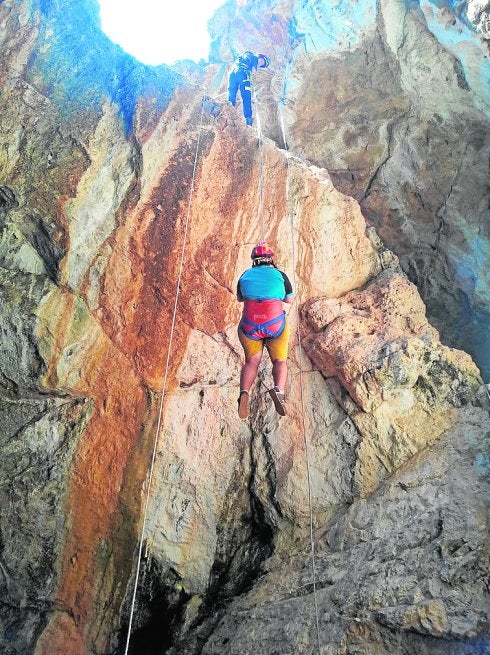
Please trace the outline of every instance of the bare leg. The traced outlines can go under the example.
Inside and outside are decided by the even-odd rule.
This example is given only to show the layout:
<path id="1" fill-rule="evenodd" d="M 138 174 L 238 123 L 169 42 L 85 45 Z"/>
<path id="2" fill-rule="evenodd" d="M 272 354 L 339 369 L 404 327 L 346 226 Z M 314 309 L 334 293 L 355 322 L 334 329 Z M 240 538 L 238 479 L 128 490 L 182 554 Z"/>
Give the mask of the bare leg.
<path id="1" fill-rule="evenodd" d="M 258 368 L 262 357 L 262 352 L 260 352 L 247 359 L 244 365 L 243 365 L 240 377 L 240 390 L 249 392 L 250 389 L 256 377 L 258 372 Z"/>
<path id="2" fill-rule="evenodd" d="M 285 389 L 288 372 L 287 364 L 287 360 L 275 360 L 273 363 L 272 376 L 273 374 L 274 385 L 282 391 Z"/>

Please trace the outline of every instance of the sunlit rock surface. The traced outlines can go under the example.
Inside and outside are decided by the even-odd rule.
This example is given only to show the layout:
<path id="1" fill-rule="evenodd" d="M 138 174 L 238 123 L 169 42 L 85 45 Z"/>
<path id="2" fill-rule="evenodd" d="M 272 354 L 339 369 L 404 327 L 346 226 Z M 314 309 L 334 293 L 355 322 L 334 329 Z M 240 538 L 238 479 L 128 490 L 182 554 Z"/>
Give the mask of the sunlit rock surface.
<path id="1" fill-rule="evenodd" d="M 316 542 L 320 641 L 326 653 L 446 653 L 448 644 L 459 655 L 486 644 L 488 527 L 484 509 L 488 468 L 488 406 L 476 365 L 466 353 L 446 347 L 426 316 L 426 306 L 387 245 L 396 250 L 406 271 L 402 226 L 384 211 L 385 195 L 367 212 L 382 238 L 365 223 L 366 206 L 356 182 L 372 178 L 377 162 L 368 157 L 347 185 L 319 138 L 332 116 L 311 98 L 321 89 L 315 71 L 335 70 L 320 52 L 328 47 L 353 54 L 366 37 L 377 42 L 377 67 L 390 67 L 399 96 L 381 103 L 374 78 L 368 86 L 374 114 L 400 120 L 406 101 L 392 52 L 406 43 L 386 45 L 377 23 L 395 9 L 366 3 L 340 3 L 330 18 L 330 36 L 326 39 L 320 3 L 228 3 L 216 14 L 215 25 L 232 24 L 214 36 L 212 64 L 191 83 L 166 67 L 143 67 L 100 33 L 97 2 L 3 1 L 0 5 L 2 59 L 0 63 L 0 445 L 1 449 L 0 650 L 8 655 L 102 655 L 124 652 L 146 501 L 141 573 L 135 600 L 130 653 L 314 653 L 316 640 L 308 537 L 312 520 Z M 266 390 L 271 385 L 270 364 L 265 360 L 252 395 L 250 420 L 240 422 L 235 411 L 242 354 L 236 333 L 240 310 L 234 294 L 237 277 L 250 263 L 249 250 L 262 236 L 275 245 L 277 263 L 293 280 L 297 303 L 288 310 L 292 329 L 287 419 L 278 419 Z M 229 54 L 246 48 L 267 49 L 279 63 L 294 55 L 289 78 L 279 66 L 257 77 L 265 136 L 260 142 L 235 108 L 224 108 L 217 120 L 201 112 L 203 78 L 216 94 L 225 83 Z M 286 125 L 290 151 L 286 153 L 274 98 L 287 93 Z M 440 152 L 414 154 L 420 170 L 446 165 Z M 484 114 L 474 95 L 474 107 L 459 108 L 470 132 Z M 407 36 L 414 21 L 427 30 L 430 5 L 407 13 Z M 460 178 L 461 193 L 482 205 L 481 184 Z M 448 258 L 447 290 L 454 303 L 455 288 Z M 405 123 L 407 141 L 418 131 L 416 119 Z M 461 248 L 456 233 L 446 232 L 448 247 Z M 484 8 L 474 8 L 476 25 L 484 25 Z M 302 99 L 311 103 L 311 117 L 305 122 Z M 475 159 L 484 157 L 484 145 L 477 146 Z M 153 477 L 147 480 L 155 444 Z M 355 113 L 359 97 L 346 102 Z M 410 228 L 422 237 L 424 224 Z"/>
<path id="2" fill-rule="evenodd" d="M 306 304 L 304 310 L 307 320 L 317 333 L 309 337 L 305 350 L 326 378 L 336 377 L 341 384 L 337 389 L 337 397 L 353 420 L 362 437 L 358 450 L 355 485 L 361 495 L 374 491 L 382 479 L 397 469 L 421 448 L 433 442 L 450 427 L 457 417 L 456 407 L 466 404 L 474 395 L 479 385 L 479 372 L 469 356 L 441 345 L 435 330 L 427 323 L 424 306 L 415 288 L 395 265 L 391 264 L 361 291 L 352 292 L 338 299 L 313 299 Z"/>
<path id="3" fill-rule="evenodd" d="M 443 342 L 469 351 L 480 366 L 486 380 L 490 380 L 490 285 L 487 262 L 490 258 L 489 234 L 490 80 L 489 42 L 490 10 L 487 2 L 384 2 L 347 0 L 333 5 L 317 0 L 306 2 L 228 2 L 209 24 L 215 39 L 212 54 L 220 62 L 244 49 L 267 50 L 274 60 L 273 69 L 255 74 L 260 115 L 268 135 L 282 145 L 281 114 L 291 150 L 315 164 L 328 169 L 336 188 L 358 199 L 368 223 L 375 226 L 385 244 L 399 256 L 402 267 L 419 289 L 432 322 L 440 330 Z M 244 29 L 226 30 L 230 18 Z M 221 70 L 216 73 L 215 84 L 221 80 Z"/>

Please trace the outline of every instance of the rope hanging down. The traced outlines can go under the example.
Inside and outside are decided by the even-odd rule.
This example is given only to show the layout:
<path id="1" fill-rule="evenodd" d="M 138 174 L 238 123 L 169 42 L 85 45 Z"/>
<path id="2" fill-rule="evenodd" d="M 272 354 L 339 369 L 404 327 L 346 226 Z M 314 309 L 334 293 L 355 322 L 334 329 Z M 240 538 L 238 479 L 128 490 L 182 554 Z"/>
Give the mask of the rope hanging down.
<path id="1" fill-rule="evenodd" d="M 310 462 L 308 440 L 306 435 L 304 389 L 301 363 L 303 356 L 300 329 L 300 320 L 299 311 L 296 305 L 297 319 L 297 332 L 299 359 L 299 373 L 302 427 L 306 465 L 308 494 L 309 516 L 309 524 L 312 570 L 312 580 L 318 653 L 321 654 L 321 645 L 319 623 L 319 615 L 317 595 L 315 545 L 314 541 Z M 253 93 L 257 123 L 257 130 L 259 145 L 259 213 L 261 240 L 265 239 L 263 214 L 264 198 L 264 170 L 263 140 L 259 109 L 258 95 L 254 84 Z M 289 209 L 289 200 L 290 156 L 286 137 L 284 120 L 281 105 L 283 105 L 290 65 L 290 61 L 288 58 L 284 79 L 282 96 L 278 104 L 278 109 L 287 165 L 286 180 L 286 202 Z M 294 280 L 294 288 L 297 289 L 296 263 L 293 216 L 290 212 L 291 223 L 292 261 Z"/>
<path id="2" fill-rule="evenodd" d="M 195 180 L 203 120 L 204 104 L 202 100 L 194 163 L 185 223 L 183 241 L 178 272 L 174 305 L 165 366 L 165 370 L 161 390 L 158 417 L 148 478 L 142 525 L 139 543 L 137 564 L 126 643 L 124 655 L 128 655 L 138 585 L 141 567 L 144 536 L 148 515 L 150 493 L 158 445 L 158 438 L 162 422 L 164 402 L 167 382 L 171 351 L 173 340 L 183 267 L 190 220 L 190 213 Z"/>
<path id="3" fill-rule="evenodd" d="M 316 631 L 318 654 L 321 655 L 321 646 L 319 622 L 319 614 L 317 597 L 316 566 L 315 547 L 313 527 L 313 517 L 311 483 L 310 460 L 308 444 L 308 440 L 306 435 L 304 390 L 302 368 L 303 353 L 300 330 L 300 317 L 298 307 L 296 303 L 297 325 L 297 333 L 299 360 L 299 370 L 301 415 L 303 438 L 304 445 L 307 477 L 309 516 L 309 529 L 311 556 L 312 582 L 315 614 Z M 288 59 L 284 81 L 283 94 L 278 103 L 278 110 L 284 147 L 286 154 L 286 203 L 287 211 L 290 215 L 291 238 L 292 248 L 292 262 L 294 287 L 297 291 L 298 285 L 296 271 L 296 259 L 294 233 L 293 212 L 289 212 L 289 207 L 290 187 L 289 183 L 290 175 L 290 156 L 286 136 L 284 120 L 281 105 L 284 106 L 284 98 L 287 79 L 289 71 L 290 63 Z"/>
<path id="4" fill-rule="evenodd" d="M 263 141 L 261 125 L 257 92 L 255 85 L 252 85 L 257 125 L 257 132 L 259 148 L 259 206 L 258 211 L 260 227 L 260 241 L 264 241 L 265 239 L 264 219 L 263 215 L 264 211 L 264 162 Z"/>
<path id="5" fill-rule="evenodd" d="M 204 105 L 202 101 L 195 155 L 185 224 L 183 241 L 178 273 L 175 298 L 165 366 L 165 370 L 162 384 L 157 423 L 147 484 L 142 526 L 140 534 L 136 572 L 124 655 L 128 655 L 137 594 L 137 590 L 140 574 L 145 530 L 147 525 L 150 493 L 156 458 L 159 434 L 162 423 L 164 402 L 172 347 L 184 260 L 190 220 L 190 213 L 194 188 L 203 119 Z M 308 493 L 311 553 L 312 559 L 312 580 L 315 612 L 318 653 L 321 651 L 316 581 L 315 550 L 313 530 L 313 518 L 309 454 L 304 415 L 305 415 L 304 389 L 301 362 L 303 356 L 299 323 L 299 311 L 297 308 L 297 332 L 299 355 L 299 364 L 300 393 L 302 413 L 302 427 L 306 461 Z M 257 130 L 259 145 L 259 215 L 261 240 L 264 240 L 264 221 L 263 217 L 264 199 L 264 174 L 263 139 L 256 91 L 254 86 L 255 109 L 257 118 Z M 280 105 L 283 101 L 283 97 L 278 104 L 280 121 L 287 163 L 286 184 L 287 207 L 289 204 L 289 174 L 290 168 L 289 161 L 290 157 L 286 137 L 283 117 Z M 296 263 L 293 217 L 291 213 L 292 262 L 295 288 L 297 288 Z M 289 66 L 289 61 L 286 70 L 285 85 Z"/>

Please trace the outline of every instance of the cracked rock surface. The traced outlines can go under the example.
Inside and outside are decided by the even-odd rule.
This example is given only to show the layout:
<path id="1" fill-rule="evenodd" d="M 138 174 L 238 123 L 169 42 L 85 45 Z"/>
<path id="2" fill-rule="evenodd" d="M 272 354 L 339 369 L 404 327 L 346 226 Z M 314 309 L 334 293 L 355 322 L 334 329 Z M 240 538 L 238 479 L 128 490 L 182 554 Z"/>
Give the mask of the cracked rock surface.
<path id="1" fill-rule="evenodd" d="M 387 654 L 409 653 L 458 654 L 484 652 L 489 643 L 485 634 L 488 618 L 488 432 L 488 413 L 471 409 L 462 412 L 459 422 L 429 451 L 421 453 L 367 499 L 356 501 L 315 532 L 316 548 L 315 571 L 319 627 L 320 651 L 334 655 L 345 653 Z M 266 563 L 266 572 L 250 591 L 230 603 L 218 626 L 202 650 L 206 655 L 303 653 L 318 652 L 310 550 L 306 543 L 301 553 L 273 558 Z"/>
<path id="2" fill-rule="evenodd" d="M 340 2 L 328 11 L 324 2 L 230 3 L 216 13 L 212 63 L 208 67 L 180 65 L 217 95 L 233 51 L 259 47 L 267 34 L 274 66 L 256 77 L 264 134 L 246 127 L 238 107 L 224 107 L 217 118 L 202 113 L 202 89 L 170 68 L 141 65 L 102 34 L 95 0 L 0 1 L 0 362 L 0 651 L 10 655 L 118 655 L 123 651 L 131 609 L 135 610 L 129 651 L 135 655 L 222 653 L 314 653 L 316 635 L 308 536 L 313 523 L 321 648 L 329 654 L 397 654 L 473 655 L 488 635 L 488 525 L 485 511 L 488 411 L 477 364 L 485 368 L 484 348 L 465 352 L 450 348 L 439 334 L 454 334 L 457 308 L 468 336 L 487 311 L 484 164 L 488 146 L 484 88 L 478 84 L 484 35 L 461 8 L 409 2 Z M 271 368 L 265 357 L 252 393 L 248 420 L 240 422 L 235 409 L 243 354 L 235 331 L 241 313 L 234 287 L 262 230 L 294 285 L 296 299 L 287 316 L 291 326 L 286 418 L 279 418 L 270 402 Z M 442 37 L 453 33 L 453 22 L 461 30 L 460 55 Z M 285 150 L 276 100 L 281 94 L 289 151 Z M 132 602 L 140 544 L 142 564 L 133 607 Z M 473 9 L 478 26 L 485 11 Z"/>

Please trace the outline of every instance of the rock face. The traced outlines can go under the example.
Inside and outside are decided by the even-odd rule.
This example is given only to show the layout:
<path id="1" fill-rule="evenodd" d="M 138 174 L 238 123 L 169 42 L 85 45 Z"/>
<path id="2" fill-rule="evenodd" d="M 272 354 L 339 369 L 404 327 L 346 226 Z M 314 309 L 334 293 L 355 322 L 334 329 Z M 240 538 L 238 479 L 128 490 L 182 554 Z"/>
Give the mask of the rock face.
<path id="1" fill-rule="evenodd" d="M 282 145 L 279 110 L 285 123 L 289 145 L 298 156 L 327 169 L 337 189 L 358 199 L 367 222 L 375 226 L 384 243 L 397 254 L 404 271 L 416 285 L 426 305 L 431 322 L 440 330 L 444 343 L 469 350 L 490 382 L 490 295 L 488 271 L 489 249 L 490 65 L 488 57 L 489 3 L 346 1 L 332 7 L 320 0 L 305 3 L 281 2 L 228 3 L 211 21 L 215 59 L 225 60 L 243 49 L 268 47 L 275 63 L 274 72 L 257 73 L 259 107 L 268 135 Z M 237 31 L 225 28 L 230 20 L 247 27 Z M 264 34 L 272 36 L 264 46 Z"/>
<path id="2" fill-rule="evenodd" d="M 354 483 L 362 496 L 374 491 L 385 476 L 392 473 L 421 448 L 439 438 L 453 422 L 457 414 L 452 408 L 468 403 L 478 387 L 479 372 L 469 357 L 460 351 L 453 351 L 441 345 L 434 329 L 427 323 L 424 306 L 415 288 L 393 263 L 362 290 L 349 293 L 338 299 L 311 299 L 303 308 L 308 322 L 318 334 L 309 338 L 306 352 L 326 378 L 336 377 L 340 383 L 339 400 L 353 420 L 362 437 L 358 451 L 359 458 Z"/>
<path id="3" fill-rule="evenodd" d="M 464 425 L 457 422 L 429 453 L 420 454 L 411 463 L 410 468 L 397 473 L 366 500 L 356 502 L 329 527 L 316 532 L 316 599 L 318 607 L 320 650 L 315 629 L 315 610 L 312 589 L 311 558 L 307 548 L 289 558 L 268 560 L 270 569 L 250 591 L 231 603 L 225 615 L 202 651 L 205 655 L 292 653 L 430 653 L 484 653 L 488 648 L 488 636 L 483 636 L 488 615 L 488 598 L 485 578 L 488 534 L 485 529 L 487 506 L 484 496 L 486 469 L 480 465 L 487 460 L 484 452 L 488 445 L 482 440 L 488 415 L 463 411 Z"/>
<path id="4" fill-rule="evenodd" d="M 334 68 L 324 40 L 323 3 L 228 3 L 216 14 L 212 64 L 191 74 L 219 91 L 226 67 L 218 61 L 243 48 L 239 28 L 247 25 L 250 48 L 267 39 L 275 60 L 290 66 L 256 79 L 265 134 L 246 128 L 238 109 L 224 107 L 217 120 L 202 112 L 202 89 L 166 67 L 143 67 L 101 34 L 96 0 L 57 2 L 4 0 L 0 5 L 2 57 L 0 64 L 0 471 L 1 488 L 0 555 L 0 650 L 6 654 L 73 655 L 123 653 L 131 616 L 130 653 L 311 653 L 319 646 L 327 653 L 467 653 L 487 647 L 488 520 L 484 513 L 488 462 L 483 440 L 488 429 L 488 406 L 477 367 L 469 355 L 443 345 L 427 317 L 409 261 L 422 247 L 424 220 L 440 220 L 426 200 L 420 225 L 406 204 L 402 228 L 386 209 L 393 197 L 381 193 L 381 171 L 396 165 L 389 121 L 407 132 L 397 158 L 408 151 L 421 169 L 458 165 L 434 150 L 428 158 L 409 146 L 417 137 L 423 97 L 410 115 L 408 71 L 401 78 L 395 54 L 412 52 L 406 43 L 427 32 L 431 7 L 361 3 L 340 3 L 331 16 L 332 38 L 345 26 L 337 55 L 353 77 L 367 38 L 380 66 L 393 72 L 385 103 L 380 99 L 382 83 L 372 79 L 367 107 L 382 119 L 375 148 L 350 179 L 332 163 L 333 149 L 346 161 L 361 149 L 344 116 L 344 151 L 322 136 L 334 112 L 322 104 L 318 78 Z M 235 330 L 241 312 L 234 294 L 237 277 L 248 266 L 250 249 L 262 236 L 275 245 L 278 264 L 292 279 L 297 300 L 287 316 L 292 326 L 286 419 L 279 419 L 269 401 L 270 365 L 264 358 L 246 423 L 235 414 L 242 353 Z M 460 116 L 476 145 L 459 144 L 470 162 L 484 160 L 484 91 L 473 78 L 469 90 L 455 84 L 461 71 L 452 59 L 453 73 L 442 88 L 460 88 Z M 470 220 L 458 224 L 467 241 L 445 231 L 447 251 L 462 257 L 485 245 L 484 224 L 475 247 Z M 463 173 L 451 187 L 481 207 L 483 167 L 475 167 L 474 186 Z M 318 631 L 316 635 L 308 534 L 314 536 Z M 274 101 L 281 88 L 286 96 L 286 135 L 282 132 Z M 455 302 L 458 279 L 448 274 L 446 307 Z M 469 25 L 470 18 L 447 7 L 440 16 Z M 404 250 L 409 229 L 420 235 L 419 246 Z M 471 9 L 483 39 L 484 7 Z M 388 30 L 403 9 L 405 33 Z M 441 285 L 442 245 L 432 266 Z M 464 60 L 475 74 L 481 51 Z M 476 314 L 476 293 L 468 295 L 472 322 Z M 345 99 L 353 117 L 359 98 Z M 222 20 L 234 27 L 216 36 Z M 429 304 L 428 318 L 441 310 Z M 444 212 L 453 204 L 447 193 Z"/>

